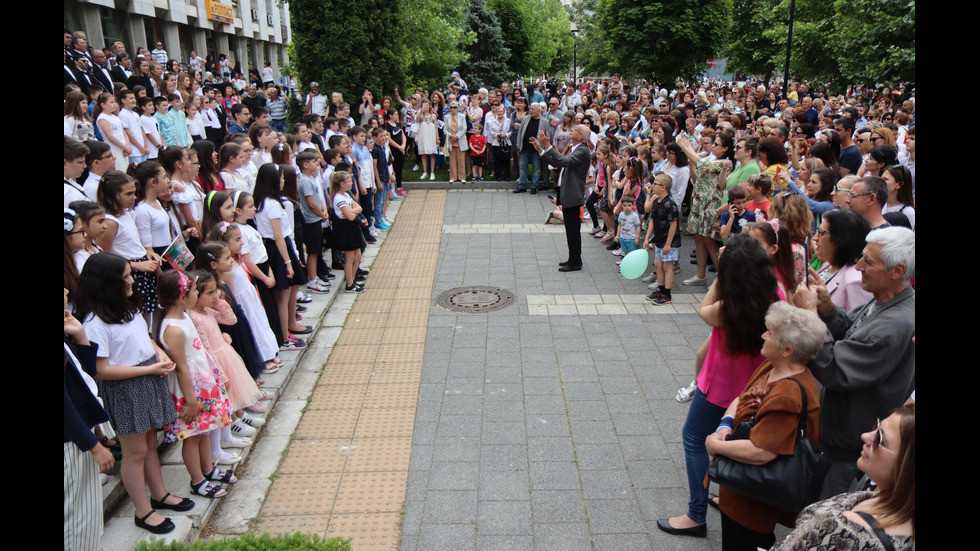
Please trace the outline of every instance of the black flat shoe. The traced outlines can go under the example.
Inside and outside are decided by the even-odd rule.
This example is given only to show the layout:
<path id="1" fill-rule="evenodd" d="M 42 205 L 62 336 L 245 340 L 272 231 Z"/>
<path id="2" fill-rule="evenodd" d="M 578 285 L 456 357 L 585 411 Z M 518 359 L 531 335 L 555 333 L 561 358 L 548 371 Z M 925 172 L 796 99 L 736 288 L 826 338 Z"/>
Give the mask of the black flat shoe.
<path id="1" fill-rule="evenodd" d="M 533 188 L 530 190 L 530 194 L 535 195 L 533 194 L 537 194 L 538 190 Z"/>
<path id="2" fill-rule="evenodd" d="M 311 326 L 307 325 L 303 329 L 298 331 L 296 330 L 292 330 L 289 332 L 295 335 L 296 334 L 309 334 L 313 332 L 313 328 Z"/>
<path id="3" fill-rule="evenodd" d="M 673 535 L 681 535 L 697 537 L 706 537 L 707 535 L 706 524 L 703 524 L 688 528 L 675 528 L 669 525 L 669 519 L 661 519 L 657 521 L 657 525 L 660 530 Z"/>
<path id="4" fill-rule="evenodd" d="M 558 263 L 560 267 L 566 266 L 568 265 L 568 261 L 562 261 Z"/>
<path id="5" fill-rule="evenodd" d="M 142 518 L 136 517 L 134 514 L 134 522 L 136 526 L 155 534 L 165 534 L 175 530 L 175 525 L 171 519 L 165 517 L 164 521 L 157 525 L 150 525 L 144 521 L 156 511 L 150 510 L 152 511 Z"/>
<path id="6" fill-rule="evenodd" d="M 559 272 L 566 272 L 579 271 L 583 269 L 583 264 L 571 265 L 567 264 L 559 267 Z"/>
<path id="7" fill-rule="evenodd" d="M 193 500 L 179 496 L 173 496 L 176 497 L 181 497 L 182 501 L 177 504 L 171 505 L 166 503 L 165 500 L 173 494 L 168 492 L 162 500 L 158 501 L 151 498 L 150 500 L 151 506 L 155 509 L 167 509 L 181 512 L 191 510 L 195 504 Z"/>
<path id="8" fill-rule="evenodd" d="M 524 193 L 528 190 L 522 188 L 518 188 L 514 190 L 513 193 L 517 194 L 520 193 Z"/>
<path id="9" fill-rule="evenodd" d="M 709 493 L 708 500 L 708 505 L 720 511 L 720 506 L 718 501 L 719 497 L 718 495 L 713 493 Z"/>

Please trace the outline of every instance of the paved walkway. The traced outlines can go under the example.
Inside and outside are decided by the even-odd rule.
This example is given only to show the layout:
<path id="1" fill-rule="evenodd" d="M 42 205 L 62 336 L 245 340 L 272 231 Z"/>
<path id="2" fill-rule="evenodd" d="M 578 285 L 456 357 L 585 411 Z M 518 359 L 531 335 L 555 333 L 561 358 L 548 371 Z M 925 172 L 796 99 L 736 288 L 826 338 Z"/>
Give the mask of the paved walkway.
<path id="1" fill-rule="evenodd" d="M 694 243 L 685 239 L 673 305 L 656 307 L 642 300 L 647 285 L 618 276 L 613 255 L 584 234 L 584 271 L 560 274 L 557 269 L 567 250 L 561 226 L 541 226 L 552 207 L 544 194 L 452 190 L 410 192 L 374 264 L 366 292 L 358 296 L 312 396 L 253 529 L 273 532 L 300 531 L 353 538 L 354 550 L 591 549 L 720 549 L 720 522 L 717 513 L 709 510 L 709 539 L 671 537 L 656 529 L 656 519 L 685 512 L 688 492 L 680 433 L 688 407 L 673 400 L 676 390 L 692 378 L 694 353 L 709 331 L 693 310 L 705 288 L 678 285 L 694 269 L 685 260 Z M 492 285 L 515 292 L 517 304 L 486 314 L 456 314 L 434 306 L 435 294 L 461 285 Z"/>

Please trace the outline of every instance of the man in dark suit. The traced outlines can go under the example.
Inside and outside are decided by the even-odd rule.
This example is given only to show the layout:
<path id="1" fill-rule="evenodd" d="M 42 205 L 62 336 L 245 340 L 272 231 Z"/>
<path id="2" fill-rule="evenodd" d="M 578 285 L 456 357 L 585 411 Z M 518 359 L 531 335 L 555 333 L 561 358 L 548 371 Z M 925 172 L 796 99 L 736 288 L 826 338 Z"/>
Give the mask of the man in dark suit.
<path id="1" fill-rule="evenodd" d="M 93 83 L 101 86 L 106 92 L 113 93 L 113 87 L 112 80 L 107 62 L 107 58 L 105 54 L 102 50 L 93 50 L 92 54 L 94 62 L 92 69 L 92 77 Z"/>
<path id="2" fill-rule="evenodd" d="M 584 203 L 584 191 L 591 160 L 591 153 L 587 144 L 591 136 L 591 130 L 586 125 L 577 125 L 571 129 L 570 134 L 572 145 L 568 155 L 559 155 L 550 144 L 550 139 L 544 131 L 539 131 L 537 138 L 530 138 L 530 142 L 547 163 L 559 168 L 556 184 L 559 188 L 558 202 L 561 206 L 569 251 L 568 261 L 559 262 L 559 271 L 566 272 L 582 270 L 583 265 L 581 254 L 581 209 Z"/>
<path id="3" fill-rule="evenodd" d="M 128 79 L 132 74 L 130 70 L 131 64 L 131 60 L 126 52 L 122 52 L 116 55 L 116 61 L 115 65 L 111 70 L 111 74 L 113 82 L 117 82 L 126 83 Z"/>

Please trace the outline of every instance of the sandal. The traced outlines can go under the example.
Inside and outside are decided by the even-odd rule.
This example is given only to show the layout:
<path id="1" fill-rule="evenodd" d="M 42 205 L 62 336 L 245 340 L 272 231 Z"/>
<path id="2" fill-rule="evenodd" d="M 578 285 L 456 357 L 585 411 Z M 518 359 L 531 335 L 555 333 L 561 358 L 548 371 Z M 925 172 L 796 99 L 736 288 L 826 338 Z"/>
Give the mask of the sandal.
<path id="1" fill-rule="evenodd" d="M 212 471 L 204 474 L 206 479 L 212 481 L 220 482 L 228 484 L 235 484 L 238 480 L 231 469 L 218 469 L 217 467 L 213 467 Z"/>
<path id="2" fill-rule="evenodd" d="M 136 526 L 155 534 L 165 534 L 173 531 L 176 527 L 172 520 L 170 518 L 164 517 L 164 521 L 156 525 L 151 525 L 146 522 L 146 519 L 157 511 L 151 510 L 148 514 L 141 518 L 134 515 L 134 521 Z"/>
<path id="3" fill-rule="evenodd" d="M 173 497 L 182 499 L 179 503 L 171 505 L 166 503 L 166 499 L 172 495 L 169 491 L 162 499 L 158 501 L 151 498 L 150 501 L 151 506 L 155 509 L 167 509 L 181 512 L 190 510 L 195 506 L 193 500 L 174 495 Z"/>
<path id="4" fill-rule="evenodd" d="M 206 478 L 196 485 L 192 483 L 191 484 L 192 493 L 209 498 L 218 498 L 223 497 L 228 493 L 219 485 L 213 484 Z"/>

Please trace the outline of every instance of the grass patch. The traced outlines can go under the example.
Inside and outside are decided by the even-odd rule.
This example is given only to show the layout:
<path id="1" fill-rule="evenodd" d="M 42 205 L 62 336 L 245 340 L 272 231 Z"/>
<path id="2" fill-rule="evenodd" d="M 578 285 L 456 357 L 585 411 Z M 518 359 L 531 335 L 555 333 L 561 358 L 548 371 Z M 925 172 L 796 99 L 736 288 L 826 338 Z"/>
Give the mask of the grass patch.
<path id="1" fill-rule="evenodd" d="M 149 542 L 141 542 L 135 547 L 135 551 L 231 551 L 246 550 L 279 551 L 352 551 L 350 540 L 337 537 L 327 539 L 315 534 L 296 534 L 273 536 L 265 534 L 259 536 L 248 534 L 239 536 L 206 541 L 197 541 L 189 546 L 175 541 L 170 542 L 154 539 Z"/>

